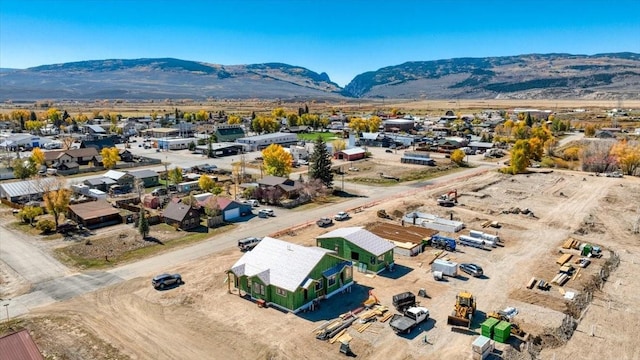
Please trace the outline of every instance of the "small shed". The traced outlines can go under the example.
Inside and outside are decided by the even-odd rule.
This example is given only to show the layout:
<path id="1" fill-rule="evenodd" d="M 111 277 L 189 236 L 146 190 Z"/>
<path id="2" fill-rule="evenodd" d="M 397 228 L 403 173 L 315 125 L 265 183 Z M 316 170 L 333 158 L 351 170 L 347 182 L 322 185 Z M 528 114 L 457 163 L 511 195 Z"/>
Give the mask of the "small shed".
<path id="1" fill-rule="evenodd" d="M 364 271 L 378 273 L 384 270 L 393 263 L 393 254 L 394 244 L 360 227 L 347 227 L 345 228 L 340 228 L 317 237 L 317 246 L 327 249 L 336 251 L 337 255 L 355 262 L 359 263 L 359 267 Z"/>
<path id="2" fill-rule="evenodd" d="M 349 161 L 353 161 L 363 159 L 366 157 L 366 151 L 362 148 L 356 148 L 346 149 L 338 152 L 333 156 L 337 159 L 339 159 Z"/>
<path id="3" fill-rule="evenodd" d="M 69 218 L 80 224 L 81 224 L 87 228 L 92 229 L 119 224 L 122 223 L 122 218 L 118 209 L 114 208 L 111 204 L 104 200 L 99 200 L 73 205 L 69 205 L 69 211 L 68 209 Z"/>

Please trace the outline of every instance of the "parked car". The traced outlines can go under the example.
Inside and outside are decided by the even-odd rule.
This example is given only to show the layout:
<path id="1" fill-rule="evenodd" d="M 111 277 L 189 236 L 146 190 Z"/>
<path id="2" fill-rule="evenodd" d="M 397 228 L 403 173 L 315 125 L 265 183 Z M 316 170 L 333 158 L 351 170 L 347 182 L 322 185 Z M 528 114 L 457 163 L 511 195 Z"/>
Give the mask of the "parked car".
<path id="1" fill-rule="evenodd" d="M 479 277 L 483 275 L 483 268 L 478 265 L 470 263 L 463 263 L 459 265 L 460 270 L 466 273 L 475 277 Z"/>
<path id="2" fill-rule="evenodd" d="M 343 211 L 339 212 L 334 216 L 334 218 L 335 220 L 340 221 L 346 220 L 350 218 L 350 215 L 347 213 Z"/>
<path id="3" fill-rule="evenodd" d="M 151 195 L 156 196 L 168 195 L 167 194 L 167 189 L 165 188 L 155 188 L 151 193 Z"/>
<path id="4" fill-rule="evenodd" d="M 238 246 L 241 251 L 249 251 L 259 244 L 258 243 L 262 240 L 261 238 L 253 237 L 248 237 L 237 241 L 238 242 Z"/>
<path id="5" fill-rule="evenodd" d="M 330 218 L 326 217 L 322 217 L 316 222 L 319 227 L 324 227 L 329 226 L 333 224 L 333 220 Z"/>
<path id="6" fill-rule="evenodd" d="M 258 207 L 259 205 L 259 201 L 255 199 L 249 199 L 244 202 L 248 204 L 249 204 L 253 207 Z"/>
<path id="7" fill-rule="evenodd" d="M 386 149 L 385 152 L 388 153 L 393 153 L 393 151 L 389 149 Z"/>
<path id="8" fill-rule="evenodd" d="M 262 213 L 266 214 L 267 216 L 274 217 L 275 215 L 274 211 L 271 209 L 267 208 L 265 209 L 261 209 L 259 212 L 259 214 Z"/>
<path id="9" fill-rule="evenodd" d="M 169 274 L 165 273 L 155 276 L 152 280 L 152 284 L 155 289 L 164 289 L 170 286 L 176 286 L 184 283 L 183 282 L 180 274 Z"/>

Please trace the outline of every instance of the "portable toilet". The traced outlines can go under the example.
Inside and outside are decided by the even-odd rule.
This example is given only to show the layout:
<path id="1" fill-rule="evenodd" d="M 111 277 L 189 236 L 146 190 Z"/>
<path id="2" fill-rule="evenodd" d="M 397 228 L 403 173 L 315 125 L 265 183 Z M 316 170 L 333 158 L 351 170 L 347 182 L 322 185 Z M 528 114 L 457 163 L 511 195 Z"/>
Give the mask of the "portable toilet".
<path id="1" fill-rule="evenodd" d="M 500 321 L 497 319 L 490 317 L 489 316 L 481 325 L 481 335 L 490 338 L 492 338 L 494 328 Z"/>

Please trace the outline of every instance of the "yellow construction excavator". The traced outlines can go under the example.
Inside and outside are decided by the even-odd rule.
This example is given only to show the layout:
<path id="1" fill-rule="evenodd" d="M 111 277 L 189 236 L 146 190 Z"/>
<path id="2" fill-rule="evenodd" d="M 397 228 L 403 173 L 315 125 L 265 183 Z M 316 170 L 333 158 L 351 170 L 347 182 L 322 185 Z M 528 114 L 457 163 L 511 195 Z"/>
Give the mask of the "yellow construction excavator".
<path id="1" fill-rule="evenodd" d="M 470 328 L 473 317 L 476 310 L 476 302 L 474 296 L 469 292 L 464 291 L 459 293 L 456 297 L 456 302 L 454 310 L 448 318 L 447 325 L 462 326 Z"/>

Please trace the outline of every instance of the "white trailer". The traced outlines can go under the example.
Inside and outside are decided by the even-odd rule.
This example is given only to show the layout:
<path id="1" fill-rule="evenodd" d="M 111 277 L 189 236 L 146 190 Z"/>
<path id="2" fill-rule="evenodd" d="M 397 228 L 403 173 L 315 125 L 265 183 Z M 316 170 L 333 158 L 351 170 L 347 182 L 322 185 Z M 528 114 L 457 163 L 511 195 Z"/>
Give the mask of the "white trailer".
<path id="1" fill-rule="evenodd" d="M 432 264 L 432 272 L 440 272 L 444 275 L 454 277 L 458 276 L 458 264 L 455 262 L 448 261 L 440 259 L 436 259 Z"/>
<path id="2" fill-rule="evenodd" d="M 475 238 L 479 238 L 492 241 L 492 242 L 496 243 L 500 242 L 500 239 L 498 235 L 493 235 L 476 230 L 470 230 L 470 236 Z"/>

